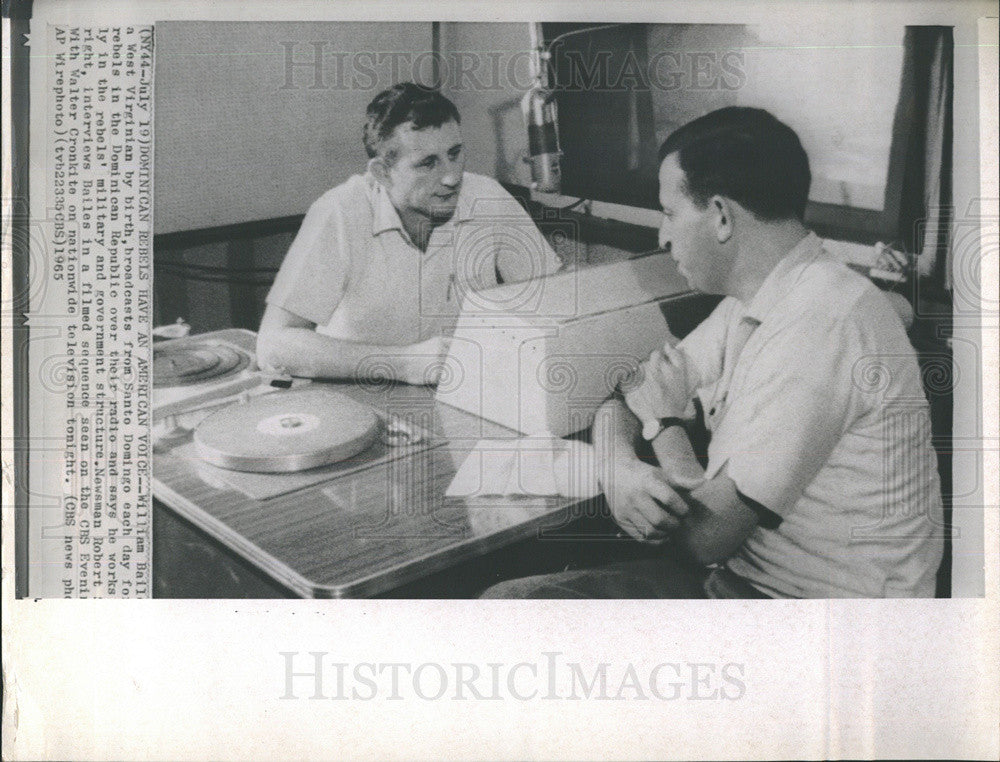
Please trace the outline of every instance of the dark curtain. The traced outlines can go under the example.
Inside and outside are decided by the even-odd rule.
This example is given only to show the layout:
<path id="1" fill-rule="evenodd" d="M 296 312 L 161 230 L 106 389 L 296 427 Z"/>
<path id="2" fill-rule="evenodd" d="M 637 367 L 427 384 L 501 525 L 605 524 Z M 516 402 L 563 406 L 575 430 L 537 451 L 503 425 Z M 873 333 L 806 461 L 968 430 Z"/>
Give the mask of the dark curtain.
<path id="1" fill-rule="evenodd" d="M 953 31 L 951 27 L 928 26 L 906 28 L 904 43 L 905 47 L 901 93 L 895 119 L 897 136 L 905 136 L 905 158 L 900 190 L 897 235 L 905 250 L 914 254 L 917 273 L 937 288 L 950 289 L 950 262 L 949 239 L 953 212 L 951 183 L 952 161 Z"/>

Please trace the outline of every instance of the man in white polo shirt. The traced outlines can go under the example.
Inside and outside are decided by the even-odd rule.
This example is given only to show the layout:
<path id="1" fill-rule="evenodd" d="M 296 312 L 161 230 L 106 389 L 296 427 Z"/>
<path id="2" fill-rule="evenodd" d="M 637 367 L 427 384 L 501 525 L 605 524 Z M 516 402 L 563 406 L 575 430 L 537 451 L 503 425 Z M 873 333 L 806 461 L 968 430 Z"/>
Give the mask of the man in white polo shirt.
<path id="1" fill-rule="evenodd" d="M 810 182 L 809 162 L 795 133 L 764 110 L 728 107 L 697 119 L 674 132 L 660 149 L 660 200 L 665 216 L 659 236 L 694 289 L 727 296 L 712 314 L 677 346 L 668 343 L 643 365 L 641 380 L 600 410 L 593 428 L 605 495 L 618 525 L 638 541 L 663 547 L 643 560 L 512 581 L 487 591 L 489 597 L 718 597 L 737 598 L 932 597 L 942 554 L 942 505 L 928 410 L 916 358 L 896 311 L 870 282 L 833 259 L 802 223 Z M 684 428 L 700 398 L 711 437 L 706 470 L 698 464 Z M 643 438 L 651 441 L 655 464 L 637 456 Z"/>
<path id="2" fill-rule="evenodd" d="M 279 368 L 295 376 L 334 378 L 379 376 L 414 384 L 436 384 L 450 327 L 466 292 L 542 276 L 558 270 L 560 262 L 523 208 L 493 179 L 464 171 L 465 157 L 457 108 L 437 91 L 403 82 L 379 94 L 368 106 L 363 138 L 369 158 L 366 175 L 356 175 L 322 196 L 311 206 L 268 295 L 257 344 L 257 359 L 263 367 Z"/>

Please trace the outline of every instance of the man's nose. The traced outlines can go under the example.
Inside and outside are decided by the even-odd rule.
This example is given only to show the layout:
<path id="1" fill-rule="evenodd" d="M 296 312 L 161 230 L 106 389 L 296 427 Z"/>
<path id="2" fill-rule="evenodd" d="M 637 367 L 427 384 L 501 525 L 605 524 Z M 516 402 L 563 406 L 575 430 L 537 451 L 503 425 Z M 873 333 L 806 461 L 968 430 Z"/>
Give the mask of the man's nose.
<path id="1" fill-rule="evenodd" d="M 449 188 L 454 189 L 461 183 L 463 174 L 464 164 L 464 157 L 460 152 L 459 155 L 450 158 L 443 166 L 443 174 L 441 180 L 442 184 Z"/>
<path id="2" fill-rule="evenodd" d="M 461 167 L 452 165 L 441 177 L 441 183 L 448 188 L 455 188 L 460 184 L 462 177 L 462 171 Z"/>
<path id="3" fill-rule="evenodd" d="M 670 233 L 668 224 L 668 220 L 664 218 L 659 229 L 658 236 L 658 242 L 660 249 L 670 249 Z"/>

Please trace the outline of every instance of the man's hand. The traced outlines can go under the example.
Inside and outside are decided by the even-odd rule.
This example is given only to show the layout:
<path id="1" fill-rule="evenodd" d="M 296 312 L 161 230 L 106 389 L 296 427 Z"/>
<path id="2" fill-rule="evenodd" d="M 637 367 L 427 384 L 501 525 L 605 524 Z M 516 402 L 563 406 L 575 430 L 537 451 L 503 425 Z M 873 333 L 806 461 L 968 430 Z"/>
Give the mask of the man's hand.
<path id="1" fill-rule="evenodd" d="M 401 359 L 399 371 L 400 376 L 399 380 L 409 384 L 418 385 L 436 385 L 440 381 L 450 342 L 449 338 L 437 335 L 407 347 L 404 355 Z"/>
<path id="2" fill-rule="evenodd" d="M 633 456 L 622 455 L 606 465 L 601 481 L 605 496 L 615 520 L 623 530 L 636 540 L 656 544 L 664 542 L 670 532 L 678 528 L 681 518 L 688 513 L 688 505 L 673 487 L 688 488 L 696 485 L 688 479 L 678 479 L 673 485 L 667 473 L 657 466 L 648 464 Z"/>
<path id="3" fill-rule="evenodd" d="M 643 438 L 650 439 L 659 431 L 658 420 L 669 417 L 683 417 L 689 406 L 691 394 L 687 381 L 686 361 L 681 351 L 666 343 L 663 347 L 652 352 L 647 360 L 640 365 L 634 382 L 623 388 L 626 404 L 643 425 Z"/>

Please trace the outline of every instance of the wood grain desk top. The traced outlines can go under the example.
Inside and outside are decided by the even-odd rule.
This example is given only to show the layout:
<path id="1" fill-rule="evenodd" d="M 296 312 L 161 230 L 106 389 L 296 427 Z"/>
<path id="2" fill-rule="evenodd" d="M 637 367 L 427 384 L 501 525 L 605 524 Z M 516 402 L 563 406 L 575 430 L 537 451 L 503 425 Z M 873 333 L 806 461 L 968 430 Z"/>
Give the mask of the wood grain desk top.
<path id="1" fill-rule="evenodd" d="M 444 494 L 454 475 L 478 439 L 517 437 L 515 432 L 434 400 L 434 389 L 394 384 L 380 386 L 340 383 L 335 388 L 384 412 L 409 416 L 446 441 L 443 445 L 418 452 L 282 496 L 257 501 L 226 485 L 201 477 L 198 462 L 165 454 L 153 455 L 153 487 L 154 497 L 284 586 L 304 597 L 367 597 L 381 593 L 538 533 L 541 528 L 557 526 L 567 521 L 580 501 L 569 498 L 449 498 Z"/>

